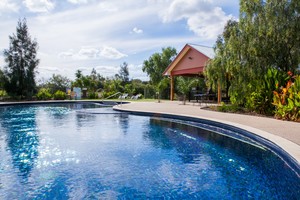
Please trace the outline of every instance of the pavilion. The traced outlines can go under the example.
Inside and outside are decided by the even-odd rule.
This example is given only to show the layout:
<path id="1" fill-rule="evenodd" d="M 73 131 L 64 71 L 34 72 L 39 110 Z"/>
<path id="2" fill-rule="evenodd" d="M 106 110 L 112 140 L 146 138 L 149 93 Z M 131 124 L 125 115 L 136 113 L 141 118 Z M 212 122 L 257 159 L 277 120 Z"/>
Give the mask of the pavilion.
<path id="1" fill-rule="evenodd" d="M 163 75 L 170 76 L 171 85 L 170 96 L 170 101 L 174 100 L 174 77 L 177 76 L 196 76 L 203 75 L 204 69 L 210 59 L 214 58 L 215 54 L 213 48 L 205 46 L 192 44 L 186 44 L 180 52 L 173 61 L 166 69 L 163 73 Z M 218 89 L 218 102 L 220 102 L 220 89 Z"/>

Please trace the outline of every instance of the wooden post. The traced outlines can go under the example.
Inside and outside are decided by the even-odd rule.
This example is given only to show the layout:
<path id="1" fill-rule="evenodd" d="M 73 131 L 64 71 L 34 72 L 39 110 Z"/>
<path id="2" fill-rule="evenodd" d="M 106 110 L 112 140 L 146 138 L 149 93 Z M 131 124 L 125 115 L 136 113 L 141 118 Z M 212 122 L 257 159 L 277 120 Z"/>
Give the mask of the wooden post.
<path id="1" fill-rule="evenodd" d="M 218 81 L 218 104 L 222 103 L 221 102 L 222 95 L 221 92 L 221 88 L 220 81 Z"/>
<path id="2" fill-rule="evenodd" d="M 170 93 L 170 100 L 173 101 L 174 99 L 174 78 L 171 74 L 170 79 L 170 86 L 171 84 Z"/>

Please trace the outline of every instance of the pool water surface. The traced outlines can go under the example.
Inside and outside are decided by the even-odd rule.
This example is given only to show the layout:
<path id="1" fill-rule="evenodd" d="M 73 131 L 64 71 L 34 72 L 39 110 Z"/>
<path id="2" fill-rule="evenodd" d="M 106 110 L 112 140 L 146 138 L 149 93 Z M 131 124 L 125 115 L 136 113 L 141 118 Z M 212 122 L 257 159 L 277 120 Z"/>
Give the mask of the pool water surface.
<path id="1" fill-rule="evenodd" d="M 131 115 L 114 111 L 110 108 L 104 108 L 96 104 L 88 104 L 59 104 L 28 106 L 16 106 L 0 107 L 0 199 L 299 199 L 300 193 L 300 178 L 284 161 L 262 146 L 238 140 L 182 123 L 178 120 Z"/>

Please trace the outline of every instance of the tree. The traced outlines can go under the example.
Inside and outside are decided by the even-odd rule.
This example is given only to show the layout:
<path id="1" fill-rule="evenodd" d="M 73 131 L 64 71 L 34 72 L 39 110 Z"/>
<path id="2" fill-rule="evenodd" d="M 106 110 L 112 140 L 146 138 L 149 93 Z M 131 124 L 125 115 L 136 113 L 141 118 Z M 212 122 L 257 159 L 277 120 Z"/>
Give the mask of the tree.
<path id="1" fill-rule="evenodd" d="M 147 73 L 150 77 L 150 82 L 155 85 L 159 84 L 159 83 L 163 78 L 163 73 L 165 69 L 169 66 L 177 54 L 176 49 L 171 47 L 166 47 L 168 48 L 162 48 L 162 53 L 154 53 L 149 59 L 144 61 L 142 70 Z"/>
<path id="2" fill-rule="evenodd" d="M 120 68 L 118 76 L 121 80 L 122 82 L 122 84 L 127 84 L 129 81 L 129 74 L 128 65 L 125 61 L 121 66 L 120 64 Z"/>
<path id="3" fill-rule="evenodd" d="M 52 76 L 46 84 L 46 87 L 49 88 L 51 93 L 53 94 L 57 91 L 59 90 L 62 91 L 66 91 L 67 88 L 70 88 L 71 84 L 71 82 L 68 78 L 61 75 L 59 75 L 53 74 Z"/>
<path id="4" fill-rule="evenodd" d="M 5 76 L 4 78 L 4 73 L 0 68 L 0 90 L 4 88 Z"/>
<path id="5" fill-rule="evenodd" d="M 26 19 L 22 19 L 24 20 L 19 20 L 16 29 L 16 33 L 9 37 L 10 43 L 8 49 L 4 50 L 4 56 L 6 64 L 4 74 L 6 79 L 5 86 L 6 90 L 10 95 L 30 98 L 35 92 L 36 88 L 36 84 L 35 77 L 37 72 L 36 69 L 39 63 L 39 59 L 37 59 L 37 54 L 38 44 L 35 39 L 33 41 L 29 35 L 28 28 L 26 23 Z"/>
<path id="6" fill-rule="evenodd" d="M 167 77 L 163 77 L 161 81 L 156 85 L 156 91 L 158 102 L 160 102 L 160 100 L 163 96 L 163 92 L 169 87 L 169 82 L 170 82 L 168 78 Z"/>
<path id="7" fill-rule="evenodd" d="M 87 88 L 88 96 L 88 97 L 92 97 L 94 98 L 98 96 L 96 92 L 99 92 L 99 89 L 103 89 L 105 80 L 105 78 L 96 72 L 97 71 L 93 68 L 90 75 L 83 75 L 81 71 L 79 70 L 77 70 L 75 74 L 76 78 L 74 82 L 72 82 L 72 87 L 76 87 Z"/>
<path id="8" fill-rule="evenodd" d="M 142 70 L 147 73 L 150 77 L 150 84 L 153 84 L 155 88 L 160 88 L 159 84 L 165 86 L 164 90 L 160 90 L 160 97 L 163 98 L 168 98 L 170 92 L 166 89 L 169 88 L 169 82 L 171 81 L 166 82 L 163 75 L 164 70 L 169 66 L 174 59 L 177 54 L 176 49 L 171 47 L 166 47 L 168 48 L 162 48 L 162 53 L 154 53 L 149 59 L 144 61 Z"/>
<path id="9" fill-rule="evenodd" d="M 272 99 L 270 95 L 274 86 L 270 87 L 265 86 L 272 82 L 279 82 L 274 76 L 265 76 L 270 71 L 279 70 L 278 74 L 290 72 L 295 73 L 300 63 L 300 26 L 299 22 L 300 18 L 299 12 L 300 10 L 298 1 L 282 0 L 270 0 L 262 1 L 240 0 L 240 16 L 238 22 L 229 21 L 225 27 L 223 34 L 219 37 L 215 46 L 216 56 L 207 67 L 206 70 L 208 81 L 216 86 L 218 80 L 224 89 L 227 87 L 230 95 L 230 99 L 232 103 L 244 106 L 251 105 L 257 105 L 257 103 L 263 102 L 261 105 L 265 106 L 267 111 L 272 105 Z M 260 99 L 259 102 L 255 99 Z"/>
<path id="10" fill-rule="evenodd" d="M 238 22 L 233 20 L 229 20 L 224 28 L 223 34 L 218 37 L 214 48 L 215 52 L 215 56 L 208 64 L 205 70 L 205 75 L 207 79 L 207 84 L 211 86 L 214 91 L 217 91 L 218 84 L 220 84 L 222 88 L 226 89 L 226 97 L 228 97 L 229 89 L 232 84 L 232 80 L 234 77 L 235 72 L 238 65 L 237 61 L 238 62 L 240 58 L 240 54 L 238 46 L 239 46 L 239 35 L 240 35 L 238 26 Z"/>
<path id="11" fill-rule="evenodd" d="M 186 102 L 186 98 L 189 94 L 192 88 L 193 87 L 197 87 L 195 86 L 199 85 L 199 80 L 198 78 L 194 78 L 178 76 L 176 80 L 177 88 L 178 92 L 182 94 L 183 99 L 183 103 L 185 106 Z"/>
<path id="12" fill-rule="evenodd" d="M 264 73 L 271 67 L 279 69 L 286 72 L 291 71 L 294 73 L 300 62 L 300 27 L 299 22 L 300 18 L 299 13 L 300 10 L 299 5 L 299 1 L 283 0 L 251 1 L 249 0 L 242 0 L 240 3 L 240 28 L 242 32 L 243 46 L 241 46 L 243 50 L 242 55 L 248 65 L 253 64 L 258 66 L 254 69 Z"/>
<path id="13" fill-rule="evenodd" d="M 83 80 L 83 75 L 81 70 L 77 70 L 75 74 L 76 79 L 75 80 L 72 84 L 73 87 L 80 87 L 80 88 L 84 87 L 83 82 L 82 78 Z"/>

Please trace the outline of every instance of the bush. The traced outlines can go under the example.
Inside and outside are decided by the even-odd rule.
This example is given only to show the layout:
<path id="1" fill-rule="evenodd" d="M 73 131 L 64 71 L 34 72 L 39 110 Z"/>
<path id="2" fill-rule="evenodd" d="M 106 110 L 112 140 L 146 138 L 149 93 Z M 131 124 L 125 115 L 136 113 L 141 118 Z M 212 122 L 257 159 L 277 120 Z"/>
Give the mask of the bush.
<path id="1" fill-rule="evenodd" d="M 4 90 L 0 90 L 0 97 L 6 97 L 7 95 L 6 91 Z"/>
<path id="2" fill-rule="evenodd" d="M 8 97 L 8 95 L 5 90 L 0 90 L 0 100 L 2 100 L 7 97 Z"/>
<path id="3" fill-rule="evenodd" d="M 88 99 L 97 99 L 98 97 L 98 93 L 96 92 L 89 92 L 88 95 Z"/>
<path id="4" fill-rule="evenodd" d="M 116 91 L 109 92 L 103 91 L 102 96 L 103 98 L 107 98 L 110 97 L 111 99 L 115 99 L 119 97 L 121 94 L 120 94 L 113 96 L 111 96 L 117 93 Z"/>
<path id="5" fill-rule="evenodd" d="M 297 121 L 300 122 L 300 75 L 296 76 L 292 76 L 292 72 L 288 73 L 290 77 L 288 81 L 287 82 L 285 87 L 278 87 L 277 85 L 277 90 L 274 91 L 273 104 L 276 107 L 275 112 L 275 117 L 278 119 Z"/>
<path id="6" fill-rule="evenodd" d="M 242 108 L 235 104 L 231 105 L 227 105 L 223 102 L 221 102 L 221 105 L 217 107 L 217 110 L 221 112 L 228 112 L 233 113 L 240 112 L 244 112 L 244 110 Z"/>
<path id="7" fill-rule="evenodd" d="M 67 94 L 64 92 L 59 90 L 55 92 L 53 96 L 55 100 L 65 100 L 67 98 Z"/>
<path id="8" fill-rule="evenodd" d="M 276 85 L 284 84 L 287 79 L 287 75 L 280 71 L 276 69 L 269 69 L 262 80 L 261 81 L 257 86 L 255 91 L 250 94 L 246 101 L 245 105 L 247 109 L 251 111 L 255 111 L 256 113 L 268 115 L 272 115 L 274 114 L 274 110 L 275 108 L 273 104 L 273 92 L 276 88 Z"/>
<path id="9" fill-rule="evenodd" d="M 41 88 L 36 96 L 38 100 L 49 100 L 53 97 L 52 96 L 48 88 Z"/>

